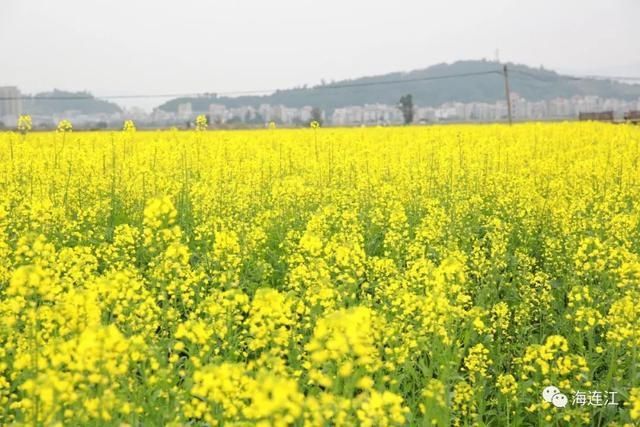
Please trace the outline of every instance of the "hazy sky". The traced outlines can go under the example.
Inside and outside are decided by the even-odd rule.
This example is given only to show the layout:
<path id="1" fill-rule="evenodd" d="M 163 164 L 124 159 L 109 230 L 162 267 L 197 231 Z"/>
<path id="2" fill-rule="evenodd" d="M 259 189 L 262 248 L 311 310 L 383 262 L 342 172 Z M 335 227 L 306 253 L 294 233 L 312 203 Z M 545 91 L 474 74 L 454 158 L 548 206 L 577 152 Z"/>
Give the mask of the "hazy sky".
<path id="1" fill-rule="evenodd" d="M 54 88 L 89 91 L 99 95 L 154 93 L 213 92 L 278 88 L 317 83 L 323 78 L 329 80 L 420 68 L 436 63 L 465 59 L 494 58 L 496 48 L 500 53 L 500 59 L 580 73 L 604 73 L 640 69 L 640 0 L 439 0 L 350 1 L 344 0 L 205 1 L 187 0 L 0 0 L 0 85 L 17 85 L 26 93 Z"/>

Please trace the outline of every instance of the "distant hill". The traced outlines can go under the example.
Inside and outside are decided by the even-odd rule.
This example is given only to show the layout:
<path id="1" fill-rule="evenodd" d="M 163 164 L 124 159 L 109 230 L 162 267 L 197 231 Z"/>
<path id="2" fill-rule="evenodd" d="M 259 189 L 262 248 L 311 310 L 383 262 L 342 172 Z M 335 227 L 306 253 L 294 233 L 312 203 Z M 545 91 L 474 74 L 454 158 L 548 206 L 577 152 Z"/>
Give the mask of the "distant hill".
<path id="1" fill-rule="evenodd" d="M 27 98 L 23 100 L 23 111 L 28 114 L 37 115 L 45 115 L 60 114 L 66 111 L 77 111 L 83 114 L 88 114 L 111 113 L 120 112 L 121 108 L 116 104 L 103 100 L 97 99 L 87 92 L 71 92 L 61 91 L 56 89 L 50 92 L 43 92 Z"/>
<path id="2" fill-rule="evenodd" d="M 493 61 L 477 60 L 438 64 L 424 69 L 407 72 L 396 72 L 387 74 L 340 81 L 308 88 L 298 88 L 278 91 L 270 95 L 262 96 L 221 97 L 213 95 L 194 98 L 177 98 L 162 104 L 159 108 L 166 111 L 176 112 L 179 104 L 191 101 L 193 111 L 207 111 L 210 103 L 223 104 L 230 108 L 248 105 L 257 106 L 261 104 L 284 105 L 290 107 L 315 106 L 330 111 L 339 107 L 377 103 L 396 104 L 402 94 L 412 93 L 416 105 L 425 106 L 437 106 L 449 101 L 466 102 L 493 102 L 504 97 L 504 82 L 501 74 L 491 74 L 425 81 L 409 81 L 405 83 L 378 85 L 368 85 L 372 83 L 420 79 L 457 74 L 466 74 L 501 70 L 503 65 Z M 640 84 L 627 84 L 605 80 L 589 79 L 576 79 L 541 68 L 534 68 L 524 65 L 508 63 L 511 90 L 532 101 L 545 100 L 557 97 L 570 97 L 576 95 L 595 95 L 607 98 L 636 99 L 640 97 Z M 342 85 L 362 85 L 348 88 L 336 88 Z"/>

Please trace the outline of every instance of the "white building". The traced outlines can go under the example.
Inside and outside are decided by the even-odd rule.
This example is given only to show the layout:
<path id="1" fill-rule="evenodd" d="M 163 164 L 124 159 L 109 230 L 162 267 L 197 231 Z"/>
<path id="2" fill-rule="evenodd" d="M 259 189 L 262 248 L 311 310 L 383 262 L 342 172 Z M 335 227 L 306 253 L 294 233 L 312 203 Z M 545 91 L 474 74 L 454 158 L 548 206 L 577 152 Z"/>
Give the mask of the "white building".
<path id="1" fill-rule="evenodd" d="M 189 120 L 193 117 L 192 104 L 189 102 L 185 103 L 182 103 L 178 105 L 177 111 L 177 115 L 179 119 L 184 120 Z"/>
<path id="2" fill-rule="evenodd" d="M 226 123 L 229 113 L 225 105 L 219 104 L 210 104 L 208 109 L 209 117 L 211 124 L 222 124 Z"/>

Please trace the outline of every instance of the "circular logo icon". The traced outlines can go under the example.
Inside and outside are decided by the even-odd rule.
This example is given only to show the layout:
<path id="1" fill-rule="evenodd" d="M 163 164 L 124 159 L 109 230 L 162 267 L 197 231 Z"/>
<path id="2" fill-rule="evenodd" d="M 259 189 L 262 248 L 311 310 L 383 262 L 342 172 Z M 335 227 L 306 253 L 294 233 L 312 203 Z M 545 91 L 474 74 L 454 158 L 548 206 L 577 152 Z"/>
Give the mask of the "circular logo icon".
<path id="1" fill-rule="evenodd" d="M 552 404 L 556 407 L 560 408 L 564 408 L 567 404 L 568 400 L 567 396 L 561 393 L 557 393 L 559 394 L 555 394 L 552 398 Z"/>
<path id="2" fill-rule="evenodd" d="M 552 403 L 552 400 L 553 396 L 560 393 L 560 391 L 557 387 L 553 386 L 548 386 L 543 390 L 542 395 L 543 399 L 548 403 Z"/>

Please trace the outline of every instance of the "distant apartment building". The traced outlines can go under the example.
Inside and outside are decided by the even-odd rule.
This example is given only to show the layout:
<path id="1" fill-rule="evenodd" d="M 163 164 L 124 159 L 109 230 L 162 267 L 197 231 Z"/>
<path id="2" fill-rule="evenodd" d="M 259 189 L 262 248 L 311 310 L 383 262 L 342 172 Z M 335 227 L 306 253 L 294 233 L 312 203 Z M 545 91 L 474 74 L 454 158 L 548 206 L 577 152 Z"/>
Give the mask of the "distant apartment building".
<path id="1" fill-rule="evenodd" d="M 433 122 L 436 118 L 435 113 L 435 109 L 432 107 L 416 107 L 414 113 L 414 121 L 417 123 L 422 123 Z"/>
<path id="2" fill-rule="evenodd" d="M 548 100 L 529 101 L 513 91 L 510 100 L 511 113 L 514 120 L 521 120 L 575 119 L 580 112 L 590 112 L 613 111 L 616 119 L 622 119 L 626 112 L 640 110 L 640 100 L 604 99 L 597 96 L 575 96 L 571 98 L 556 98 Z M 414 110 L 414 123 L 423 123 L 463 121 L 480 122 L 503 121 L 508 118 L 509 110 L 506 100 L 500 99 L 492 103 L 482 102 L 463 103 L 459 102 L 447 102 L 436 107 L 426 106 L 416 106 Z M 395 124 L 402 123 L 402 116 L 398 108 L 392 105 L 377 104 L 373 105 L 343 107 L 335 109 L 331 117 L 333 124 L 339 126 L 369 124 Z"/>
<path id="3" fill-rule="evenodd" d="M 465 113 L 466 119 L 470 121 L 489 121 L 493 119 L 496 115 L 496 108 L 495 104 L 491 104 L 480 102 L 466 104 Z"/>
<path id="4" fill-rule="evenodd" d="M 340 126 L 358 124 L 363 125 L 367 124 L 372 125 L 377 125 L 398 124 L 403 122 L 403 117 L 401 111 L 395 106 L 383 104 L 367 104 L 363 106 L 352 106 L 335 109 L 331 117 L 332 124 Z"/>
<path id="5" fill-rule="evenodd" d="M 147 121 L 162 124 L 168 124 L 176 120 L 193 119 L 194 114 L 207 113 L 211 124 L 223 124 L 246 123 L 254 125 L 272 122 L 289 126 L 306 125 L 312 118 L 312 106 L 305 106 L 301 108 L 280 105 L 262 104 L 257 107 L 251 106 L 244 106 L 229 108 L 225 105 L 212 103 L 205 112 L 193 112 L 190 104 L 180 104 L 177 113 L 162 113 L 155 111 Z M 576 119 L 580 112 L 614 111 L 615 117 L 621 119 L 627 111 L 640 110 L 640 100 L 605 99 L 595 96 L 575 96 L 571 98 L 558 98 L 547 100 L 529 101 L 513 91 L 510 99 L 512 116 L 514 120 Z M 505 121 L 508 117 L 508 106 L 503 98 L 492 102 L 449 102 L 436 106 L 414 106 L 414 123 L 461 122 L 482 122 Z M 396 105 L 378 104 L 355 105 L 336 108 L 328 115 L 322 110 L 322 116 L 326 123 L 336 126 L 381 125 L 398 125 L 404 122 L 402 113 Z"/>
<path id="6" fill-rule="evenodd" d="M 222 124 L 226 123 L 227 119 L 227 110 L 225 106 L 221 104 L 210 104 L 208 109 L 209 117 L 211 124 Z"/>
<path id="7" fill-rule="evenodd" d="M 171 112 L 168 112 L 158 108 L 155 108 L 149 117 L 149 121 L 162 125 L 166 125 L 170 123 L 176 119 L 175 114 Z"/>
<path id="8" fill-rule="evenodd" d="M 563 98 L 555 98 L 549 101 L 549 117 L 556 118 L 568 117 L 576 115 L 576 111 L 573 103 L 569 99 Z"/>
<path id="9" fill-rule="evenodd" d="M 312 112 L 313 108 L 310 106 L 306 106 L 300 109 L 300 121 L 303 123 L 310 122 L 312 118 Z M 324 116 L 324 111 L 322 113 Z"/>
<path id="10" fill-rule="evenodd" d="M 231 120 L 241 122 L 248 122 L 255 121 L 260 113 L 260 109 L 256 109 L 255 107 L 251 106 L 242 106 L 237 108 L 233 108 L 229 110 L 229 116 Z"/>
<path id="11" fill-rule="evenodd" d="M 185 103 L 182 103 L 178 105 L 177 111 L 177 115 L 179 119 L 184 120 L 189 120 L 191 119 L 193 115 L 192 104 L 189 102 Z"/>
<path id="12" fill-rule="evenodd" d="M 543 119 L 548 116 L 548 111 L 547 104 L 543 101 L 536 102 L 528 102 L 526 105 L 526 113 L 525 117 L 530 119 L 537 120 Z"/>
<path id="13" fill-rule="evenodd" d="M 527 119 L 527 110 L 528 102 L 517 93 L 512 93 L 510 98 L 512 118 L 519 120 Z"/>
<path id="14" fill-rule="evenodd" d="M 239 123 L 247 123 L 254 124 L 274 122 L 287 125 L 297 125 L 311 121 L 312 111 L 312 106 L 305 106 L 301 108 L 287 107 L 283 105 L 278 105 L 262 104 L 257 107 L 251 106 L 242 106 L 234 108 L 228 108 L 222 104 L 210 104 L 208 108 L 208 114 L 212 124 Z"/>
<path id="15" fill-rule="evenodd" d="M 300 120 L 300 113 L 299 109 L 295 108 L 291 108 L 283 107 L 282 108 L 280 112 L 280 119 L 282 123 L 294 123 Z"/>
<path id="16" fill-rule="evenodd" d="M 0 87 L 0 120 L 7 121 L 15 121 L 20 114 L 22 114 L 22 105 L 21 94 L 18 88 L 14 86 L 6 86 L 4 87 Z"/>
<path id="17" fill-rule="evenodd" d="M 132 119 L 142 127 L 175 126 L 184 127 L 186 122 L 192 122 L 197 114 L 206 114 L 212 126 L 244 124 L 258 126 L 273 122 L 287 126 L 306 126 L 312 120 L 313 110 L 312 106 L 292 107 L 281 105 L 262 104 L 258 106 L 247 105 L 230 108 L 222 104 L 211 103 L 201 111 L 194 111 L 192 103 L 186 102 L 178 105 L 176 111 L 164 111 L 158 108 L 151 113 L 135 108 L 115 113 L 86 114 L 80 111 L 66 111 L 62 113 L 32 116 L 34 127 L 51 127 L 61 119 L 69 119 L 76 125 L 89 128 L 97 126 L 121 127 L 124 120 Z M 640 110 L 640 99 L 630 100 L 592 96 L 574 96 L 570 98 L 530 101 L 513 91 L 510 98 L 512 118 L 519 121 L 536 120 L 568 120 L 577 119 L 580 113 L 595 113 L 612 110 L 615 119 L 623 121 L 628 112 Z M 508 106 L 503 98 L 492 102 L 447 102 L 437 106 L 415 105 L 414 110 L 414 123 L 463 122 L 486 122 L 505 121 L 508 117 Z M 375 126 L 398 125 L 404 123 L 404 117 L 397 105 L 377 103 L 339 107 L 328 112 L 321 110 L 322 121 L 327 125 L 342 126 Z M 15 126 L 19 115 L 23 112 L 20 91 L 15 87 L 0 87 L 0 121 L 7 127 Z"/>

